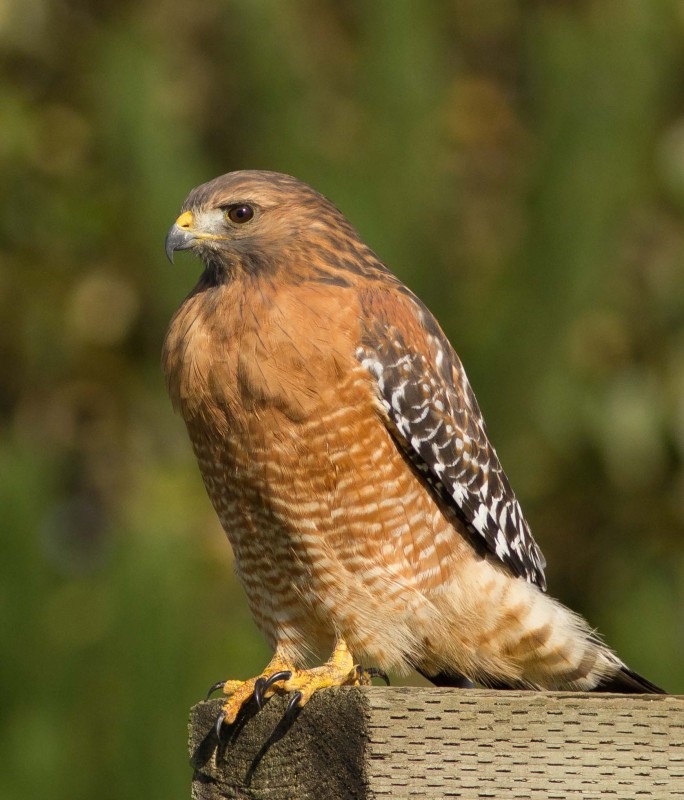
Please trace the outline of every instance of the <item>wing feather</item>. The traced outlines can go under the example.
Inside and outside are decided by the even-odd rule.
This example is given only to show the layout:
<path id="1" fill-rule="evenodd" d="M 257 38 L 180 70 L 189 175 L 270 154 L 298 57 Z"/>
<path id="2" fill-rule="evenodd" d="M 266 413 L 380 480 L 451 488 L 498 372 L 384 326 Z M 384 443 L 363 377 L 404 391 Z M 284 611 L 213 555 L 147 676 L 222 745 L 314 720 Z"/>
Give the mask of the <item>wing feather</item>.
<path id="1" fill-rule="evenodd" d="M 394 437 L 434 489 L 455 506 L 473 534 L 483 539 L 488 549 L 515 574 L 545 589 L 545 560 L 531 533 L 495 451 L 488 438 L 483 417 L 460 360 L 436 321 L 426 307 L 402 286 L 402 292 L 372 292 L 366 298 L 362 340 L 356 356 L 376 379 L 379 399 Z"/>

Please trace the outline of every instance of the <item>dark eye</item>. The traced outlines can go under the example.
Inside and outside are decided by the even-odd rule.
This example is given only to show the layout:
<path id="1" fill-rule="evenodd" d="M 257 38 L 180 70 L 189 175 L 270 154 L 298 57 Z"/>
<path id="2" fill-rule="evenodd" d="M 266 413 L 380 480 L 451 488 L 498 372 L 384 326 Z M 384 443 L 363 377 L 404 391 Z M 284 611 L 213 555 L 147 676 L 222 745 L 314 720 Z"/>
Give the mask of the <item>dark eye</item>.
<path id="1" fill-rule="evenodd" d="M 254 210 L 250 205 L 244 204 L 232 206 L 226 210 L 227 217 L 234 223 L 241 224 L 247 222 L 253 218 L 254 214 Z"/>

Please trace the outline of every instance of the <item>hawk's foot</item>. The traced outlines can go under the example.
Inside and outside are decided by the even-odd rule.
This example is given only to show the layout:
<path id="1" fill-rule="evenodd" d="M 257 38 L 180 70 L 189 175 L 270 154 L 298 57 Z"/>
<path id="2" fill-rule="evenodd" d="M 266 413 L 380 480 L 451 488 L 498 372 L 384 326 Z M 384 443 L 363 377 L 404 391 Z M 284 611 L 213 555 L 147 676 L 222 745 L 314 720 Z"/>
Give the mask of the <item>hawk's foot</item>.
<path id="1" fill-rule="evenodd" d="M 360 665 L 355 664 L 345 642 L 340 638 L 331 657 L 323 666 L 300 670 L 294 670 L 291 675 L 275 688 L 278 693 L 292 693 L 286 713 L 290 713 L 306 704 L 315 691 L 333 686 L 348 686 L 371 685 L 372 679 L 378 677 L 382 679 L 389 685 L 389 678 L 384 672 L 376 668 L 365 668 Z"/>
<path id="2" fill-rule="evenodd" d="M 219 681 L 210 688 L 209 695 L 219 689 L 228 696 L 217 721 L 216 728 L 218 733 L 223 723 L 232 724 L 235 720 L 242 706 L 253 697 L 260 709 L 263 705 L 263 701 L 275 693 L 275 683 L 289 678 L 294 673 L 294 667 L 290 665 L 276 652 L 272 660 L 260 675 L 243 681 L 239 680 L 233 680 Z"/>
<path id="3" fill-rule="evenodd" d="M 345 642 L 340 638 L 330 659 L 321 666 L 308 669 L 295 669 L 276 653 L 262 674 L 244 681 L 234 680 L 221 681 L 211 687 L 209 694 L 220 688 L 228 697 L 216 722 L 216 730 L 219 735 L 223 723 L 233 724 L 242 706 L 253 697 L 258 707 L 261 708 L 265 699 L 276 693 L 280 694 L 293 693 L 285 713 L 290 713 L 306 704 L 316 690 L 333 686 L 347 686 L 370 685 L 373 678 L 382 678 L 389 686 L 389 677 L 382 671 L 375 668 L 365 668 L 355 664 Z"/>

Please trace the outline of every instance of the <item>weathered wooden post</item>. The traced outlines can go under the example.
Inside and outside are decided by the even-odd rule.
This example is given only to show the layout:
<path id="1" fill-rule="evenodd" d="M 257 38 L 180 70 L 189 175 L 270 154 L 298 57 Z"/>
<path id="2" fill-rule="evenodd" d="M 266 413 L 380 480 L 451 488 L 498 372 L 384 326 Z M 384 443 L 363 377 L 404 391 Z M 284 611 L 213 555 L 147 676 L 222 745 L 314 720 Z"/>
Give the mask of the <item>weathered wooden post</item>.
<path id="1" fill-rule="evenodd" d="M 662 800 L 684 797 L 684 696 L 600 694 L 366 687 L 318 691 L 296 718 L 284 718 L 286 698 L 273 697 L 260 713 L 251 708 L 217 741 L 213 728 L 221 701 L 216 699 L 193 707 L 190 723 L 190 752 L 194 772 L 192 794 L 194 800 L 244 799 L 255 800 L 344 800 L 380 798 L 426 798 L 492 798 L 496 800 L 565 800 L 569 799 Z"/>

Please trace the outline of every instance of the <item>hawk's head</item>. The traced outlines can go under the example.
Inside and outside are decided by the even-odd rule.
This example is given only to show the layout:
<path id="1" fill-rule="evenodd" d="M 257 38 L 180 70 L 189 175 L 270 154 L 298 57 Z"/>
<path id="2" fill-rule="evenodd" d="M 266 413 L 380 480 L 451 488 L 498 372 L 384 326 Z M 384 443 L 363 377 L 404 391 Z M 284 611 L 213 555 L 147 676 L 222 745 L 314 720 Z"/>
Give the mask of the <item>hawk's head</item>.
<path id="1" fill-rule="evenodd" d="M 193 249 L 208 267 L 233 274 L 238 267 L 252 273 L 289 260 L 282 258 L 288 251 L 302 253 L 311 247 L 332 253 L 342 240 L 358 239 L 351 225 L 333 204 L 305 183 L 287 175 L 264 171 L 237 171 L 219 177 L 194 189 L 184 202 L 181 213 L 166 236 L 166 254 L 172 262 L 175 250 Z"/>

